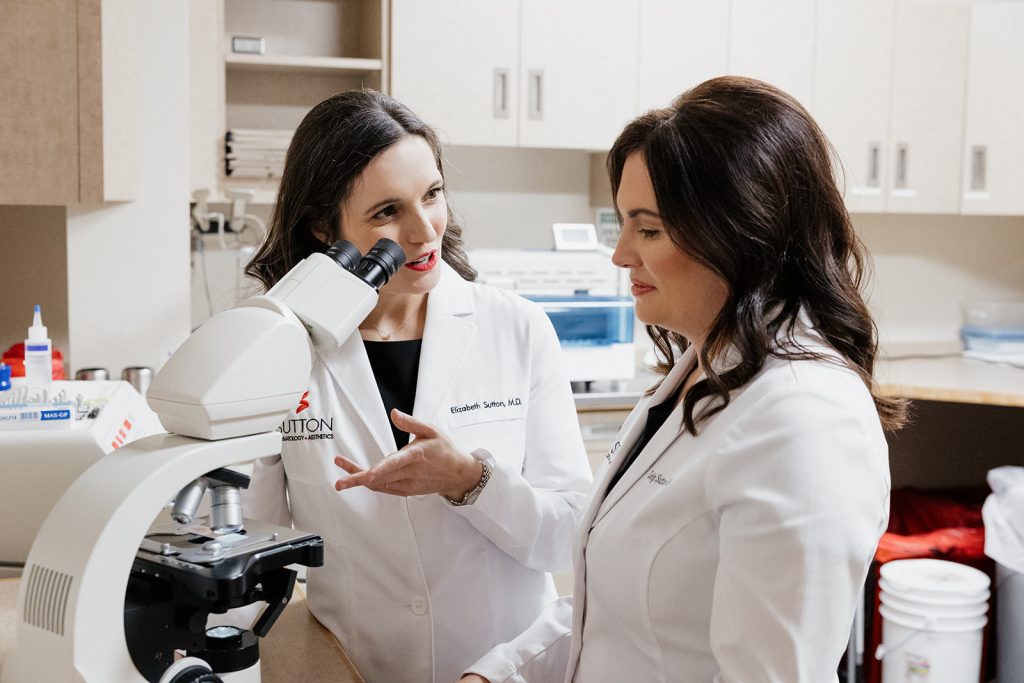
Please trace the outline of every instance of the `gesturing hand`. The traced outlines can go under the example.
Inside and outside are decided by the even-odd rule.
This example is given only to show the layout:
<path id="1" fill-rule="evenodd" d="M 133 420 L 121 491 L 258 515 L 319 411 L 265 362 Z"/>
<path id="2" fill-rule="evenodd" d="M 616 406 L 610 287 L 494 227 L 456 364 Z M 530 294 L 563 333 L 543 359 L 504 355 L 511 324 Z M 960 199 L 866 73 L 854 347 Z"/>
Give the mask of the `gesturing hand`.
<path id="1" fill-rule="evenodd" d="M 372 467 L 364 470 L 350 460 L 340 455 L 335 457 L 335 464 L 350 475 L 335 482 L 335 489 L 339 491 L 358 486 L 364 486 L 374 491 L 401 496 L 420 495 L 438 493 L 457 500 L 476 486 L 482 476 L 482 465 L 470 455 L 459 451 L 448 437 L 432 426 L 393 408 L 390 417 L 397 428 L 415 437 L 409 444 Z"/>

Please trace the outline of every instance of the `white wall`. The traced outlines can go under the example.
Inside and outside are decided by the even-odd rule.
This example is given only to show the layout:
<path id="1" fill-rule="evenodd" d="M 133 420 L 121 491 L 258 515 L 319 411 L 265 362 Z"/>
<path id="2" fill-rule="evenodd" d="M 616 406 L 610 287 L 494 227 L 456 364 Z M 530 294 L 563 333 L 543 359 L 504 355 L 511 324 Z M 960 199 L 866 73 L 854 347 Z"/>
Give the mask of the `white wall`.
<path id="1" fill-rule="evenodd" d="M 72 367 L 107 366 L 113 374 L 130 365 L 160 366 L 190 331 L 188 186 L 188 7 L 174 0 L 157 0 L 134 5 L 134 31 L 146 39 L 135 41 L 137 71 L 135 75 L 137 117 L 133 140 L 138 158 L 133 201 L 116 204 L 69 206 L 67 220 L 69 327 Z"/>
<path id="2" fill-rule="evenodd" d="M 882 344 L 889 352 L 902 353 L 907 344 L 957 347 L 962 303 L 981 300 L 1024 301 L 1024 217 L 885 215 L 858 214 L 854 216 L 855 227 L 871 254 L 875 271 L 868 301 L 878 320 Z"/>
<path id="3" fill-rule="evenodd" d="M 452 206 L 465 228 L 465 242 L 471 248 L 553 248 L 551 224 L 558 222 L 594 222 L 594 215 L 590 207 L 590 166 L 588 153 L 577 151 L 447 146 L 445 150 L 445 173 Z"/>

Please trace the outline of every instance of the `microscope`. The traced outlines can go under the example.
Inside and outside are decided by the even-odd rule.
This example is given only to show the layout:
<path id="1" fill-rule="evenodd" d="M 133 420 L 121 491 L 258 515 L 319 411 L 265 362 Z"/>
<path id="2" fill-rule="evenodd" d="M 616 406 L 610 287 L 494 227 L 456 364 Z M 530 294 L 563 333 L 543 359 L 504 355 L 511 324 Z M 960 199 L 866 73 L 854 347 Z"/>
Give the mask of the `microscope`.
<path id="1" fill-rule="evenodd" d="M 277 428 L 305 391 L 312 363 L 314 345 L 341 345 L 375 306 L 378 291 L 406 260 L 396 243 L 383 238 L 365 256 L 344 240 L 301 261 L 268 291 L 210 319 L 183 343 L 153 380 L 146 398 L 168 432 L 139 439 L 101 458 L 73 483 L 46 518 L 29 552 L 18 597 L 16 642 L 0 674 L 1 683 L 60 681 L 80 683 L 260 683 L 258 644 L 288 603 L 297 576 L 289 565 L 320 566 L 323 562 L 323 540 L 317 535 L 243 518 L 239 491 L 248 485 L 248 477 L 228 467 L 281 453 L 281 435 Z M 261 601 L 268 603 L 250 630 L 226 625 L 207 626 L 208 616 Z M 211 500 L 209 517 L 196 516 L 205 495 Z"/>

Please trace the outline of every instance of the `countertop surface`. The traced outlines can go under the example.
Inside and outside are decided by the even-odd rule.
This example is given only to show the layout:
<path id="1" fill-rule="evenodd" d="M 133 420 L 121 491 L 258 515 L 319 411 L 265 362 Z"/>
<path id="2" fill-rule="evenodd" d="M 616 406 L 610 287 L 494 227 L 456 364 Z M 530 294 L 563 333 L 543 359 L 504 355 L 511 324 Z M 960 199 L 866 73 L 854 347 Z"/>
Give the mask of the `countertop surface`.
<path id="1" fill-rule="evenodd" d="M 262 683 L 289 683 L 296 680 L 297 671 L 303 683 L 363 683 L 341 645 L 311 614 L 306 603 L 303 588 L 296 586 L 292 600 L 266 638 L 260 641 L 261 669 Z M 20 578 L 0 578 L 0 670 L 7 654 L 15 645 L 17 619 L 16 608 Z"/>
<path id="2" fill-rule="evenodd" d="M 1011 364 L 968 358 L 957 352 L 915 355 L 912 351 L 896 356 L 881 356 L 876 364 L 875 375 L 881 392 L 887 396 L 913 399 L 1017 407 L 1024 407 L 1024 368 Z M 605 391 L 573 394 L 578 412 L 631 410 L 644 391 L 660 377 L 644 367 L 633 379 L 623 382 L 620 391 Z"/>

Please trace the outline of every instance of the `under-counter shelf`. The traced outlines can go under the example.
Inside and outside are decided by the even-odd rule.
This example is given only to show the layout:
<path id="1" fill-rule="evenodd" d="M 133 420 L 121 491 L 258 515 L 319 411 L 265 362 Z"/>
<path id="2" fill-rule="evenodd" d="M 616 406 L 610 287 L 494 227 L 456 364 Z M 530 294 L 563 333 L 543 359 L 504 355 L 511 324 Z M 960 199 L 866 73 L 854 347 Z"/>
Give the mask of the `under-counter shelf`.
<path id="1" fill-rule="evenodd" d="M 273 56 L 238 54 L 231 53 L 225 56 L 226 67 L 230 71 L 237 71 L 305 73 L 318 73 L 357 76 L 379 73 L 383 67 L 383 61 L 379 59 L 317 56 Z"/>

